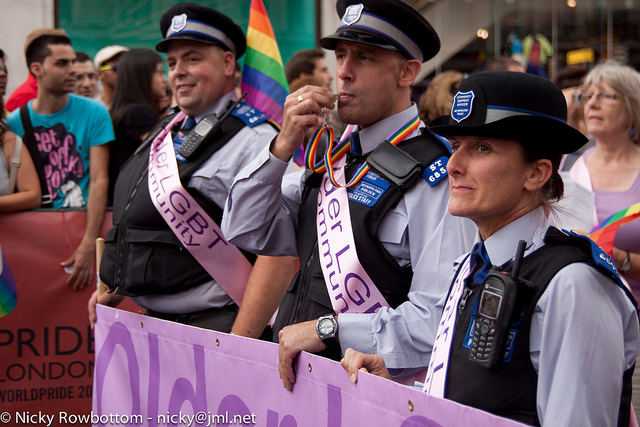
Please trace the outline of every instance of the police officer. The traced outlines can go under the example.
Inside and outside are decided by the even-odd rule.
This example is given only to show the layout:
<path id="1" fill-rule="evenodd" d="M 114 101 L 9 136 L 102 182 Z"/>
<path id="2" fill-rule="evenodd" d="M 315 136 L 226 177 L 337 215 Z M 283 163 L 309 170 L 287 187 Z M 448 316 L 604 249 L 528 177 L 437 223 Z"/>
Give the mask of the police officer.
<path id="1" fill-rule="evenodd" d="M 427 126 L 434 132 L 449 138 L 453 151 L 448 166 L 451 195 L 449 210 L 452 214 L 469 218 L 477 225 L 479 240 L 470 254 L 458 263 L 448 296 L 442 302 L 444 308 L 426 377 L 424 392 L 533 425 L 589 425 L 600 426 L 629 425 L 630 381 L 638 348 L 638 319 L 635 301 L 620 279 L 611 258 L 588 238 L 551 228 L 546 221 L 552 202 L 563 196 L 563 183 L 557 171 L 562 154 L 573 152 L 588 141 L 582 134 L 566 124 L 567 111 L 563 93 L 548 80 L 527 74 L 508 72 L 486 72 L 469 77 L 460 86 L 450 115 L 437 118 Z M 348 350 L 342 363 L 355 383 L 360 367 L 380 375 L 387 375 L 382 358 Z M 514 260 L 519 244 L 524 256 L 519 263 Z"/>
<path id="2" fill-rule="evenodd" d="M 99 301 L 114 306 L 128 295 L 151 316 L 221 331 L 230 331 L 251 268 L 250 257 L 225 242 L 218 227 L 224 202 L 235 174 L 259 153 L 277 133 L 266 116 L 245 103 L 237 104 L 234 89 L 234 68 L 237 58 L 243 55 L 246 45 L 244 33 L 231 19 L 216 10 L 191 3 L 181 3 L 170 8 L 163 16 L 160 25 L 163 39 L 155 49 L 166 54 L 171 88 L 181 111 L 165 119 L 120 172 L 114 195 L 114 225 L 107 235 L 100 276 L 110 289 Z M 90 318 L 95 321 L 96 293 L 89 304 Z"/>
<path id="3" fill-rule="evenodd" d="M 235 245 L 267 255 L 299 255 L 301 267 L 280 305 L 273 331 L 280 342 L 279 368 L 284 387 L 291 390 L 295 377 L 291 362 L 302 349 L 339 360 L 342 348 L 353 347 L 365 351 L 382 353 L 391 366 L 411 364 L 426 366 L 437 322 L 433 307 L 446 291 L 440 280 L 446 280 L 445 266 L 469 248 L 472 240 L 472 226 L 447 214 L 448 191 L 445 168 L 449 153 L 447 147 L 423 129 L 416 106 L 410 101 L 411 87 L 421 68 L 421 63 L 433 57 L 439 50 L 440 42 L 432 27 L 416 10 L 399 0 L 338 0 L 336 9 L 343 22 L 335 33 L 320 40 L 321 47 L 335 51 L 337 61 L 338 113 L 341 121 L 351 124 L 341 142 L 351 141 L 349 154 L 336 157 L 332 173 L 306 171 L 285 176 L 286 163 L 304 138 L 306 131 L 321 126 L 324 109 L 334 109 L 331 91 L 308 85 L 287 97 L 282 132 L 236 179 L 227 202 L 223 224 L 224 233 Z M 415 340 L 421 343 L 413 354 L 403 355 L 393 351 L 394 345 Z M 426 337 L 412 327 L 413 323 L 425 317 L 431 325 Z M 272 300 L 263 302 L 266 311 L 275 308 Z M 272 288 L 272 295 L 281 295 L 285 291 Z M 344 189 L 351 179 L 354 184 Z"/>

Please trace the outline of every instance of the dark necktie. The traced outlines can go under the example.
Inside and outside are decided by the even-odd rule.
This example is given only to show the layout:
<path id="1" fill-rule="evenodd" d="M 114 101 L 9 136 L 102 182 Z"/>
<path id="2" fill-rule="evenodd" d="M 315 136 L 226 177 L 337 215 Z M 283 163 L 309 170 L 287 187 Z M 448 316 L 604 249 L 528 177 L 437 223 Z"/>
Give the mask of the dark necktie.
<path id="1" fill-rule="evenodd" d="M 484 279 L 490 271 L 491 267 L 491 262 L 485 247 L 484 242 L 479 242 L 474 245 L 470 255 L 471 257 L 470 264 L 471 262 L 471 269 L 473 276 L 472 283 L 482 283 Z"/>

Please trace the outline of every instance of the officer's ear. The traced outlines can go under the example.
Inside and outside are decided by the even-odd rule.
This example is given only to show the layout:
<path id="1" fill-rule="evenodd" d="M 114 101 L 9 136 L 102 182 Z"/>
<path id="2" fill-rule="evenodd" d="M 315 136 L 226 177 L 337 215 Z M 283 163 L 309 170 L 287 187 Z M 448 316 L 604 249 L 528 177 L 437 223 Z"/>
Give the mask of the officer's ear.
<path id="1" fill-rule="evenodd" d="M 551 161 L 547 159 L 539 159 L 532 163 L 529 175 L 527 177 L 525 184 L 525 189 L 529 191 L 534 192 L 542 188 L 546 182 L 550 179 L 553 170 L 553 166 Z"/>
<path id="2" fill-rule="evenodd" d="M 231 51 L 225 50 L 223 54 L 223 59 L 225 74 L 225 76 L 230 77 L 235 75 L 235 62 L 236 64 L 235 56 Z"/>
<path id="3" fill-rule="evenodd" d="M 401 63 L 399 73 L 399 79 L 398 83 L 400 87 L 410 87 L 413 83 L 417 77 L 421 70 L 421 63 L 417 60 L 406 60 Z"/>

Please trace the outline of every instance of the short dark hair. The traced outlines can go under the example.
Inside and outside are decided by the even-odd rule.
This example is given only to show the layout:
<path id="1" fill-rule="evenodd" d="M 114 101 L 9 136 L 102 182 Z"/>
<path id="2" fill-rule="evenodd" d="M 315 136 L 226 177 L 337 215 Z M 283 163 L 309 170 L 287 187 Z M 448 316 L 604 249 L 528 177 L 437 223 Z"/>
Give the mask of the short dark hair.
<path id="1" fill-rule="evenodd" d="M 43 63 L 46 57 L 52 54 L 52 50 L 48 46 L 54 44 L 67 45 L 71 46 L 71 41 L 68 37 L 60 35 L 44 35 L 37 38 L 31 42 L 26 52 L 26 57 L 27 65 L 29 68 L 32 63 L 36 62 Z"/>
<path id="2" fill-rule="evenodd" d="M 488 62 L 484 70 L 485 71 L 510 71 L 509 68 L 511 66 L 522 67 L 522 64 L 515 60 L 509 57 L 500 57 L 492 60 Z"/>
<path id="3" fill-rule="evenodd" d="M 0 50 L 0 60 L 1 58 L 4 62 L 5 56 L 5 54 L 3 50 L 1 48 Z"/>
<path id="4" fill-rule="evenodd" d="M 287 63 L 285 71 L 287 82 L 290 83 L 304 73 L 311 75 L 315 68 L 315 59 L 323 59 L 325 56 L 325 52 L 320 49 L 309 49 L 307 50 L 300 50 L 293 55 Z"/>
<path id="5" fill-rule="evenodd" d="M 588 72 L 587 66 L 581 65 L 572 65 L 564 67 L 559 70 L 554 82 L 560 89 L 564 89 L 581 86 Z"/>
<path id="6" fill-rule="evenodd" d="M 83 52 L 76 52 L 76 62 L 81 63 L 88 62 L 86 61 L 91 61 L 93 66 L 93 61 L 90 56 Z"/>

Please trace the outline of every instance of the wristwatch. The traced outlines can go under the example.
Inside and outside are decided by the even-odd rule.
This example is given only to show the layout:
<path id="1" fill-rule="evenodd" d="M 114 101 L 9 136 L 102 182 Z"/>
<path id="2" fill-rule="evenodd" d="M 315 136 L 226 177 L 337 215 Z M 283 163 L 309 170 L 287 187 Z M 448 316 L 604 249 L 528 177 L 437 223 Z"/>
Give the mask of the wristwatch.
<path id="1" fill-rule="evenodd" d="M 316 331 L 319 337 L 324 343 L 328 347 L 337 344 L 338 323 L 333 314 L 328 314 L 320 317 L 316 324 Z"/>
<path id="2" fill-rule="evenodd" d="M 626 258 L 621 265 L 619 269 L 619 271 L 624 273 L 630 270 L 631 266 L 630 252 L 628 251 L 625 253 L 627 254 Z"/>

